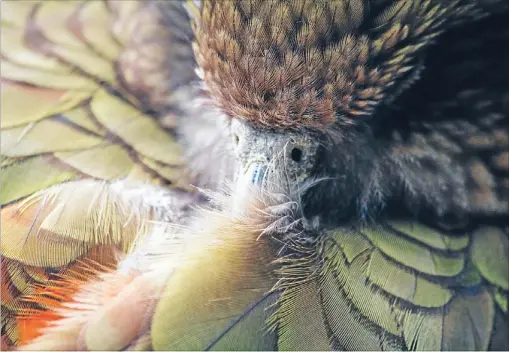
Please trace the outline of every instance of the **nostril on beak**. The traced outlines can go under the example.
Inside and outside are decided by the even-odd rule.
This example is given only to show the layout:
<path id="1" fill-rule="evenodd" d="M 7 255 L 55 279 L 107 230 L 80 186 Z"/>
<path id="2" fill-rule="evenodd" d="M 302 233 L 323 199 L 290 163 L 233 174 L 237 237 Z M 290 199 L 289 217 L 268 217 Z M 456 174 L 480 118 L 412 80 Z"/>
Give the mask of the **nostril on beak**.
<path id="1" fill-rule="evenodd" d="M 238 134 L 237 133 L 233 133 L 233 142 L 235 147 L 237 147 L 240 142 L 240 138 Z"/>
<path id="2" fill-rule="evenodd" d="M 257 157 L 248 162 L 245 166 L 240 169 L 237 178 L 237 190 L 242 189 L 249 188 L 253 186 L 260 186 L 263 184 L 264 180 L 268 167 L 268 162 L 266 158 L 262 157 Z"/>

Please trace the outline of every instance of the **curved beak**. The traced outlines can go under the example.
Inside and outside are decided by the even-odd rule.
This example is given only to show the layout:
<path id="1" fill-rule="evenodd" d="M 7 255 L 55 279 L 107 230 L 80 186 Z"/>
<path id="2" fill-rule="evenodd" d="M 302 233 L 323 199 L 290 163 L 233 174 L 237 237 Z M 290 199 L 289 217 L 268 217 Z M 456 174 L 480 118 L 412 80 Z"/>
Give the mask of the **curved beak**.
<path id="1" fill-rule="evenodd" d="M 249 204 L 250 198 L 254 191 L 261 187 L 265 178 L 268 167 L 268 162 L 267 158 L 261 156 L 253 159 L 247 163 L 244 167 L 240 169 L 237 175 L 234 199 L 234 212 L 236 213 L 243 212 L 248 204 Z"/>

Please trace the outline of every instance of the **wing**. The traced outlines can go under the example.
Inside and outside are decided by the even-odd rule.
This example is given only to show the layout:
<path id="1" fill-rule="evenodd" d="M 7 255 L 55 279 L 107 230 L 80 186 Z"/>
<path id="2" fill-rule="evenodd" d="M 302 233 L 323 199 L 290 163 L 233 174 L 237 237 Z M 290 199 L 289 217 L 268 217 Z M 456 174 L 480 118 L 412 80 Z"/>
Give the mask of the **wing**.
<path id="1" fill-rule="evenodd" d="M 77 349 L 126 350 L 177 350 L 223 349 L 270 350 L 274 348 L 274 334 L 266 334 L 265 323 L 272 313 L 278 294 L 271 290 L 277 281 L 275 261 L 277 247 L 270 236 L 261 237 L 258 229 L 267 227 L 272 220 L 264 215 L 259 207 L 252 207 L 248 216 L 234 219 L 230 217 L 229 198 L 217 200 L 224 210 L 204 210 L 199 225 L 183 231 L 179 240 L 169 239 L 160 243 L 159 252 L 165 254 L 158 258 L 151 269 L 141 268 L 139 272 L 113 271 L 87 282 L 69 303 L 57 307 L 54 312 L 59 313 L 61 317 L 41 335 L 20 348 L 28 350 L 73 350 Z"/>
<path id="2" fill-rule="evenodd" d="M 257 195 L 257 202 L 237 217 L 232 217 L 227 204 L 223 204 L 225 210 L 209 212 L 197 230 L 188 230 L 183 235 L 189 242 L 179 242 L 177 251 L 168 250 L 175 243 L 163 242 L 161 251 L 172 254 L 159 259 L 154 270 L 146 270 L 136 275 L 118 271 L 88 282 L 73 298 L 72 302 L 55 311 L 63 316 L 41 336 L 31 341 L 22 350 L 128 349 L 183 350 L 477 350 L 507 349 L 508 233 L 492 226 L 482 226 L 473 230 L 451 233 L 414 222 L 390 220 L 376 225 L 336 227 L 328 230 L 305 226 L 293 201 L 281 204 L 282 197 Z M 277 207 L 278 216 L 270 216 Z"/>
<path id="3" fill-rule="evenodd" d="M 128 281 L 122 272 L 117 272 L 113 281 L 90 282 L 90 288 L 75 297 L 80 303 L 87 302 L 87 294 L 93 292 L 98 301 L 82 316 L 70 305 L 63 308 L 67 315 L 24 349 L 76 349 L 80 348 L 182 350 L 405 350 L 459 350 L 508 349 L 509 343 L 507 338 L 509 278 L 509 231 L 500 213 L 477 209 L 470 214 L 468 224 L 437 221 L 427 217 L 426 222 L 389 214 L 373 224 L 345 224 L 328 230 L 299 218 L 298 199 L 275 195 L 256 195 L 257 202 L 242 215 L 232 218 L 229 208 L 223 205 L 224 212 L 206 214 L 206 221 L 184 235 L 193 243 L 183 249 L 183 257 L 162 258 L 159 268 L 172 268 L 168 271 L 148 271 L 138 277 L 139 281 Z M 498 110 L 485 110 L 481 112 L 502 114 L 487 130 L 496 130 L 507 116 L 504 90 L 483 90 L 479 94 L 491 97 Z M 454 103 L 453 112 L 468 113 L 480 96 L 475 99 L 442 99 Z M 109 282 L 123 283 L 117 289 L 122 300 L 99 301 L 108 292 Z M 506 144 L 495 144 L 485 155 L 501 155 L 508 150 Z M 141 286 L 158 299 L 140 300 L 135 290 Z M 497 185 L 503 184 L 505 175 L 502 163 L 497 165 Z M 434 105 L 432 110 L 444 117 L 451 107 Z M 128 323 L 120 325 L 115 318 L 119 311 L 126 315 Z M 500 190 L 493 186 L 493 197 L 504 197 Z M 472 149 L 462 148 L 463 156 L 473 154 Z M 502 76 L 493 87 L 504 88 Z M 478 108 L 494 109 L 492 105 L 479 104 Z M 446 91 L 436 88 L 438 96 Z M 420 179 L 432 176 L 420 174 Z M 282 205 L 281 199 L 291 199 Z"/>
<path id="4" fill-rule="evenodd" d="M 2 343 L 10 345 L 20 342 L 20 334 L 30 333 L 33 327 L 16 320 L 15 315 L 44 309 L 45 305 L 38 301 L 27 302 L 24 297 L 34 294 L 37 287 L 59 279 L 69 271 L 93 274 L 82 268 L 95 262 L 106 268 L 114 268 L 119 258 L 118 253 L 130 250 L 136 238 L 150 232 L 148 221 L 162 219 L 142 197 L 143 188 L 136 190 L 135 184 L 155 184 L 171 189 L 177 199 L 190 190 L 191 176 L 177 136 L 177 123 L 187 116 L 175 104 L 173 94 L 177 92 L 182 96 L 183 88 L 194 78 L 190 44 L 184 40 L 188 26 L 183 7 L 169 5 L 164 18 L 156 8 L 158 4 L 134 1 L 10 1 L 1 3 L 1 51 L 2 59 L 1 82 L 1 191 L 2 329 Z"/>

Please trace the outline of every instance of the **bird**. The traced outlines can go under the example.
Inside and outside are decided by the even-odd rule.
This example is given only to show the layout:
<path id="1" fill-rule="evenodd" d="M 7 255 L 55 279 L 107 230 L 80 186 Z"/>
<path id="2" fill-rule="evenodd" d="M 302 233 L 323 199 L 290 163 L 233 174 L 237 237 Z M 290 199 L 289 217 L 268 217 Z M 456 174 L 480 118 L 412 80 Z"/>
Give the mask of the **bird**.
<path id="1" fill-rule="evenodd" d="M 196 58 L 207 90 L 216 104 L 230 117 L 240 181 L 235 197 L 241 197 L 243 188 L 255 183 L 268 191 L 285 184 L 297 194 L 302 212 L 303 228 L 295 235 L 275 236 L 283 242 L 279 259 L 289 262 L 278 268 L 281 291 L 272 320 L 275 338 L 260 348 L 291 350 L 331 349 L 364 350 L 394 350 L 507 349 L 507 301 L 509 270 L 508 183 L 509 177 L 508 90 L 508 51 L 498 51 L 508 41 L 507 5 L 501 2 L 365 1 L 301 1 L 233 2 L 203 1 L 194 25 Z M 171 335 L 164 339 L 170 349 L 199 348 L 189 331 L 187 340 Z M 182 333 L 172 319 L 181 322 L 175 312 L 164 328 Z M 448 291 L 428 291 L 419 298 L 422 285 Z M 457 247 L 451 243 L 463 237 L 464 244 Z M 310 310 L 304 313 L 304 296 Z M 500 282 L 490 275 L 500 272 Z M 219 336 L 214 342 L 222 346 Z"/>
<path id="2" fill-rule="evenodd" d="M 203 93 L 225 117 L 236 166 L 229 195 L 211 194 L 213 207 L 199 211 L 193 224 L 179 233 L 180 239 L 163 239 L 156 264 L 135 271 L 113 270 L 83 285 L 72 303 L 55 310 L 64 317 L 20 349 L 31 350 L 87 349 L 222 350 L 503 350 L 508 348 L 509 228 L 507 224 L 509 156 L 507 126 L 509 107 L 507 52 L 499 50 L 509 38 L 505 22 L 509 9 L 504 1 L 358 0 L 330 1 L 202 1 L 186 1 L 193 32 L 192 46 Z M 126 258 L 145 257 L 134 252 Z"/>

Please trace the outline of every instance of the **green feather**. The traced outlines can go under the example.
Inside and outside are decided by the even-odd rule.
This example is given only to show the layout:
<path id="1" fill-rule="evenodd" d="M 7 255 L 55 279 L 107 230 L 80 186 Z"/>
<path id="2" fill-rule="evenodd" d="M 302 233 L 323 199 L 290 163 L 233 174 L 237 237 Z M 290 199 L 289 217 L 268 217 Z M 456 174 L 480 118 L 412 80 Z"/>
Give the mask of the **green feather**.
<path id="1" fill-rule="evenodd" d="M 456 251 L 465 249 L 469 243 L 469 239 L 468 235 L 456 236 L 449 236 L 444 233 L 442 233 L 416 222 L 400 221 L 390 221 L 388 223 L 392 229 L 399 231 L 399 232 L 427 245 L 440 250 L 445 250 Z"/>
<path id="2" fill-rule="evenodd" d="M 405 316 L 403 323 L 404 328 L 403 331 L 403 335 L 407 346 L 409 350 L 426 350 L 435 351 L 440 350 L 443 320 L 442 315 L 442 309 L 437 312 L 418 311 L 414 313 L 408 312 Z"/>
<path id="3" fill-rule="evenodd" d="M 487 291 L 483 290 L 476 294 L 469 294 L 460 295 L 454 299 L 443 318 L 442 350 L 486 350 L 488 346 L 493 327 L 494 317 L 494 303 L 490 294 Z"/>
<path id="4" fill-rule="evenodd" d="M 119 137 L 137 152 L 143 155 L 169 165 L 182 165 L 183 163 L 181 147 L 169 133 L 163 130 L 153 118 L 144 114 L 138 109 L 103 90 L 95 94 L 90 104 L 90 108 L 98 121 L 114 134 Z"/>
<path id="5" fill-rule="evenodd" d="M 320 251 L 320 255 L 324 261 L 323 275 L 326 275 L 328 280 L 334 280 L 347 299 L 361 314 L 375 324 L 381 327 L 393 335 L 400 335 L 401 331 L 397 321 L 397 317 L 392 305 L 387 298 L 366 280 L 365 270 L 368 262 L 370 253 L 366 252 L 359 256 L 348 266 L 342 253 L 338 246 L 331 240 L 326 240 Z"/>
<path id="6" fill-rule="evenodd" d="M 418 242 L 409 240 L 399 233 L 385 226 L 379 226 L 375 228 L 366 227 L 362 229 L 362 233 L 377 247 L 386 255 L 396 261 L 415 270 L 426 274 L 440 276 L 456 276 L 463 270 L 465 261 L 463 252 L 453 256 L 441 251 L 436 251 Z"/>
<path id="7" fill-rule="evenodd" d="M 238 320 L 232 321 L 228 329 L 225 329 L 222 334 L 216 337 L 214 341 L 211 341 L 205 350 L 220 351 L 234 350 L 241 351 L 260 351 L 273 350 L 277 344 L 277 337 L 275 331 L 268 331 L 266 323 L 274 309 L 274 305 L 277 301 L 277 293 L 272 293 L 265 297 L 253 307 L 250 308 L 244 315 L 240 316 Z"/>
<path id="8" fill-rule="evenodd" d="M 502 292 L 501 290 L 497 289 L 494 295 L 494 298 L 496 302 L 502 311 L 507 314 L 508 312 L 508 296 L 507 292 Z"/>
<path id="9" fill-rule="evenodd" d="M 419 275 L 414 271 L 405 270 L 397 264 L 387 259 L 379 250 L 375 250 L 370 258 L 369 265 L 367 271 L 367 278 L 385 291 L 396 297 L 401 298 L 415 305 L 428 308 L 436 307 L 440 307 L 449 302 L 453 295 L 452 291 L 426 279 Z"/>
<path id="10" fill-rule="evenodd" d="M 381 342 L 379 337 L 373 328 L 369 326 L 367 320 L 363 319 L 360 314 L 351 308 L 352 305 L 343 291 L 342 287 L 334 276 L 333 269 L 328 266 L 332 264 L 326 264 L 320 276 L 320 286 L 321 302 L 324 316 L 331 331 L 335 344 L 341 346 L 340 349 L 353 350 L 381 350 Z"/>
<path id="11" fill-rule="evenodd" d="M 55 156 L 64 163 L 85 174 L 98 179 L 111 180 L 122 178 L 128 175 L 133 168 L 134 164 L 127 151 L 117 144 L 113 144 L 106 142 L 96 147 L 73 152 L 65 152 L 55 153 Z"/>
<path id="12" fill-rule="evenodd" d="M 77 150 L 97 146 L 103 141 L 99 138 L 90 134 L 84 133 L 69 125 L 58 120 L 58 118 L 47 118 L 33 124 L 7 129 L 2 129 L 0 132 L 2 154 L 11 157 L 28 156 L 52 152 Z"/>
<path id="13" fill-rule="evenodd" d="M 484 278 L 491 283 L 505 290 L 509 290 L 509 238 L 501 229 L 494 227 L 483 227 L 474 232 L 471 250 L 472 259 L 475 265 Z"/>
<path id="14" fill-rule="evenodd" d="M 261 323 L 268 313 L 264 309 L 273 302 L 273 295 L 266 296 L 277 282 L 270 264 L 276 258 L 267 236 L 256 240 L 260 233 L 234 227 L 203 230 L 193 241 L 193 249 L 180 261 L 186 264 L 177 268 L 170 278 L 156 307 L 151 329 L 152 343 L 155 350 L 203 350 L 207 348 L 256 349 L 274 349 L 275 343 L 270 334 L 266 335 L 266 324 Z"/>
<path id="15" fill-rule="evenodd" d="M 56 184 L 71 180 L 78 177 L 77 173 L 64 166 L 54 162 L 52 156 L 37 156 L 22 161 L 18 163 L 14 163 L 2 168 L 0 178 L 0 189 L 2 190 L 0 198 L 0 204 L 4 205 L 11 202 L 27 196 Z"/>
<path id="16" fill-rule="evenodd" d="M 277 329 L 279 338 L 278 341 L 278 349 L 285 351 L 294 351 L 315 350 L 326 351 L 331 349 L 331 345 L 323 315 L 323 308 L 318 284 L 315 278 L 299 285 L 286 289 L 281 295 L 278 303 L 277 320 L 278 324 Z"/>

